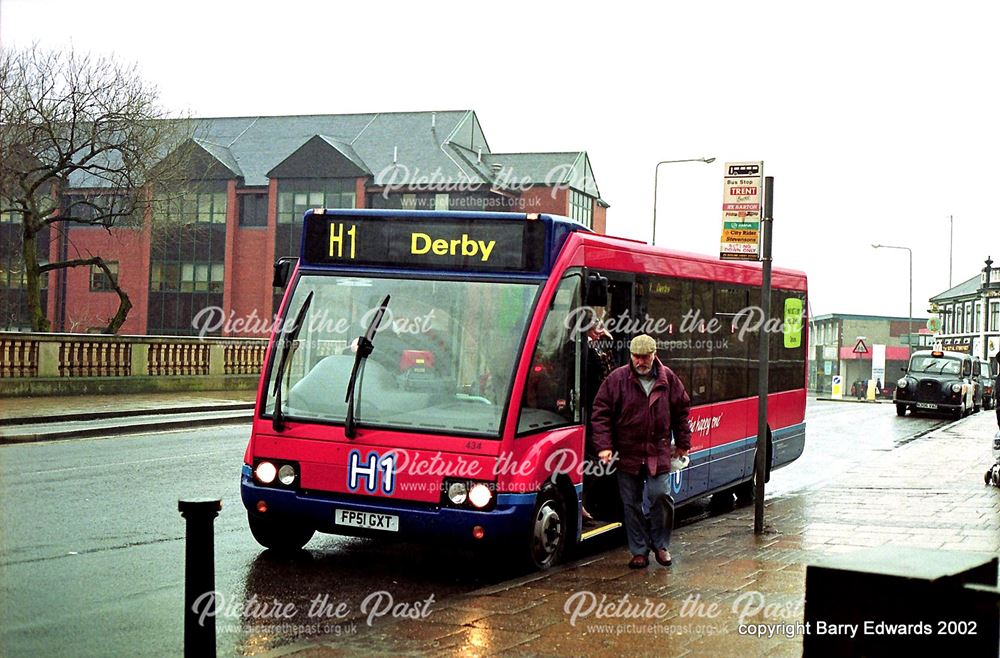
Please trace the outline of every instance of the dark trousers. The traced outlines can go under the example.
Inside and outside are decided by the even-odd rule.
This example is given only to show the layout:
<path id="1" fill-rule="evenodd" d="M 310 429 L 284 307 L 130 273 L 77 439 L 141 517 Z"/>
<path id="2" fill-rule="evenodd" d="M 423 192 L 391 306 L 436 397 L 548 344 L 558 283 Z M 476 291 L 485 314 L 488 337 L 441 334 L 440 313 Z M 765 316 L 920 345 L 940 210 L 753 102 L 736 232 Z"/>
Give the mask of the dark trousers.
<path id="1" fill-rule="evenodd" d="M 649 551 L 669 547 L 673 522 L 673 500 L 669 493 L 669 473 L 662 473 L 656 476 L 650 476 L 644 466 L 638 475 L 629 474 L 619 470 L 617 474 L 619 489 L 624 508 L 624 519 L 630 552 L 634 555 L 647 555 Z M 644 497 L 650 501 L 648 518 L 643 509 Z"/>

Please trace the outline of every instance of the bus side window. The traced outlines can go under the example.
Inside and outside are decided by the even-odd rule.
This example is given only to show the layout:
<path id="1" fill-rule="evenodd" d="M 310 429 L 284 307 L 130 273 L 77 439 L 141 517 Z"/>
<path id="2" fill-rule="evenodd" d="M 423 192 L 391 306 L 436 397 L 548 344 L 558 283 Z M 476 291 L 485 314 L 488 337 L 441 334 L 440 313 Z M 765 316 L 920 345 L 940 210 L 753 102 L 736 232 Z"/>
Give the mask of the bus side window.
<path id="1" fill-rule="evenodd" d="M 525 385 L 517 433 L 524 433 L 562 425 L 580 423 L 582 418 L 578 393 L 580 389 L 581 335 L 575 330 L 581 303 L 581 277 L 579 273 L 565 276 L 556 292 L 539 336 Z"/>

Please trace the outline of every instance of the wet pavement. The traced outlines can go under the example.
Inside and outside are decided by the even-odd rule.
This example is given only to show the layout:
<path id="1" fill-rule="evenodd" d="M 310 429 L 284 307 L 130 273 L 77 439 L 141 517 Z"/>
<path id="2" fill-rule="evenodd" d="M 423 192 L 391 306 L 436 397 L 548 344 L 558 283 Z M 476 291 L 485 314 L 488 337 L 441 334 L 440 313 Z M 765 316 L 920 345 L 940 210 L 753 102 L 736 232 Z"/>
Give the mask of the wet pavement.
<path id="1" fill-rule="evenodd" d="M 13 424 L 16 420 L 58 417 L 68 415 L 107 414 L 121 415 L 125 413 L 146 411 L 151 412 L 162 411 L 164 407 L 182 409 L 219 406 L 236 402 L 253 402 L 256 398 L 256 391 L 213 391 L 209 392 L 132 394 L 127 395 L 59 396 L 44 396 L 9 398 L 0 397 L 0 424 Z"/>
<path id="2" fill-rule="evenodd" d="M 368 618 L 358 615 L 340 626 L 341 635 L 283 647 L 263 655 L 305 657 L 357 655 L 504 656 L 799 656 L 803 638 L 794 631 L 767 638 L 740 634 L 740 624 L 794 624 L 803 622 L 805 566 L 819 559 L 876 546 L 909 547 L 996 554 L 1000 551 L 1000 489 L 984 486 L 982 476 L 991 462 L 991 439 L 997 428 L 993 413 L 982 413 L 936 430 L 890 451 L 876 452 L 821 485 L 766 498 L 764 535 L 753 535 L 753 506 L 745 507 L 677 529 L 672 546 L 674 566 L 632 571 L 625 566 L 629 555 L 624 547 L 585 561 L 466 594 L 435 601 L 421 618 Z M 845 442 L 862 440 L 859 434 L 844 437 Z"/>

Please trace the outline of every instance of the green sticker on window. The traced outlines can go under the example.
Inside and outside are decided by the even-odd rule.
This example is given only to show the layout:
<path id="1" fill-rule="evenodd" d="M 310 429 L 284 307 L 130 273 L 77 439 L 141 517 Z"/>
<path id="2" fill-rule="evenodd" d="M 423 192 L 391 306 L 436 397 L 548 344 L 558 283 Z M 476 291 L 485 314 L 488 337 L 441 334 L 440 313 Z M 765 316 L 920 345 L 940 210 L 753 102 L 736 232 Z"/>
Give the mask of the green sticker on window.
<path id="1" fill-rule="evenodd" d="M 790 297 L 785 300 L 784 307 L 784 323 L 783 327 L 784 345 L 785 348 L 797 348 L 801 346 L 802 336 L 803 300 L 798 298 Z"/>

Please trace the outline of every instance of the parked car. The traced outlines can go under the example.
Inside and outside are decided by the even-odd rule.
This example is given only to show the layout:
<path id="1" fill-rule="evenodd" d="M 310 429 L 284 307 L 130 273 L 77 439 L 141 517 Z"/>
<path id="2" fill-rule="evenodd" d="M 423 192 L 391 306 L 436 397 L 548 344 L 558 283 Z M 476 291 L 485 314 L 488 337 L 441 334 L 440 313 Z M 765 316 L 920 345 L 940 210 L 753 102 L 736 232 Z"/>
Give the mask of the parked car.
<path id="1" fill-rule="evenodd" d="M 909 410 L 913 412 L 945 412 L 957 419 L 976 410 L 977 404 L 975 399 L 977 387 L 973 378 L 974 370 L 974 360 L 970 355 L 956 352 L 923 350 L 914 352 L 903 377 L 898 380 L 894 396 L 897 415 L 902 416 Z"/>
<path id="2" fill-rule="evenodd" d="M 981 408 L 986 409 L 992 409 L 995 405 L 996 396 L 995 393 L 995 378 L 990 363 L 980 359 L 975 359 L 974 378 L 977 383 L 981 400 Z"/>

